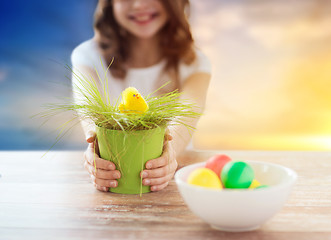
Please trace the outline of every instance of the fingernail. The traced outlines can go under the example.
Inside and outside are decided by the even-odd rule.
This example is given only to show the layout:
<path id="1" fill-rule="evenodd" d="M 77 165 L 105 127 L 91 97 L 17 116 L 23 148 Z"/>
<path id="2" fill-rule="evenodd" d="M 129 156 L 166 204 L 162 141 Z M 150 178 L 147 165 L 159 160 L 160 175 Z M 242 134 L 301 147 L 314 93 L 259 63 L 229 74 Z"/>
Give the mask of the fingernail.
<path id="1" fill-rule="evenodd" d="M 86 135 L 86 140 L 87 142 L 92 143 L 95 139 L 95 137 L 96 135 L 94 131 L 88 131 Z"/>
<path id="2" fill-rule="evenodd" d="M 110 186 L 112 187 L 116 187 L 117 185 L 117 183 L 113 181 L 110 181 Z"/>
<path id="3" fill-rule="evenodd" d="M 144 181 L 144 185 L 149 185 L 150 184 L 150 180 L 149 179 L 145 179 Z"/>
<path id="4" fill-rule="evenodd" d="M 86 141 L 89 143 L 91 143 L 95 140 L 94 139 L 92 135 L 87 135 L 86 137 Z"/>
<path id="5" fill-rule="evenodd" d="M 148 173 L 147 172 L 143 172 L 142 174 L 142 178 L 146 178 L 148 175 Z"/>
<path id="6" fill-rule="evenodd" d="M 117 179 L 118 178 L 120 178 L 120 174 L 119 173 L 115 173 L 114 172 L 113 177 Z"/>
<path id="7" fill-rule="evenodd" d="M 149 169 L 153 166 L 150 164 L 146 164 L 146 168 Z"/>
<path id="8" fill-rule="evenodd" d="M 110 170 L 115 170 L 114 165 L 113 164 L 109 164 L 108 167 Z"/>

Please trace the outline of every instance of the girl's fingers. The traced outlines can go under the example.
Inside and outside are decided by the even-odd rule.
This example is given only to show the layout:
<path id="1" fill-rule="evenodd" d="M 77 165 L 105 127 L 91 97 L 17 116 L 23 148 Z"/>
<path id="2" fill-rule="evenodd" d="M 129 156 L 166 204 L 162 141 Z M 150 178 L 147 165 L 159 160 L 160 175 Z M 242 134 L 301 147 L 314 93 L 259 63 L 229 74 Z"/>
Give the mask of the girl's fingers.
<path id="1" fill-rule="evenodd" d="M 98 169 L 111 170 L 115 170 L 116 168 L 115 164 L 113 162 L 106 160 L 105 160 L 101 158 L 95 153 L 94 153 L 93 149 L 89 148 L 85 151 L 84 156 L 84 158 L 90 165 L 94 166 Z"/>
<path id="2" fill-rule="evenodd" d="M 151 191 L 159 191 L 165 188 L 169 183 L 170 182 L 166 182 L 160 185 L 151 186 Z"/>
<path id="3" fill-rule="evenodd" d="M 153 169 L 162 167 L 168 164 L 168 158 L 166 158 L 166 157 L 162 155 L 161 157 L 147 161 L 145 167 L 146 165 L 146 169 Z"/>
<path id="4" fill-rule="evenodd" d="M 160 185 L 170 181 L 172 179 L 173 175 L 172 173 L 169 174 L 163 177 L 157 178 L 149 178 L 143 179 L 143 185 L 149 186 L 148 185 L 152 186 L 156 185 Z"/>
<path id="5" fill-rule="evenodd" d="M 176 160 L 174 158 L 174 161 L 170 162 L 169 165 L 166 165 L 162 167 L 150 170 L 143 170 L 141 174 L 142 178 L 157 178 L 167 176 L 169 173 L 174 174 L 176 170 L 178 165 Z"/>
<path id="6" fill-rule="evenodd" d="M 86 140 L 89 144 L 87 149 L 84 154 L 84 161 L 85 159 L 84 165 L 85 167 L 91 175 L 92 180 L 96 189 L 105 192 L 109 191 L 109 188 L 113 188 L 118 186 L 118 182 L 115 180 L 121 177 L 120 173 L 116 168 L 115 164 L 99 157 L 98 142 L 97 144 L 96 133 L 93 131 L 88 131 L 86 135 Z"/>
<path id="7" fill-rule="evenodd" d="M 101 187 L 104 187 L 108 188 L 106 187 L 110 188 L 109 187 L 113 188 L 117 187 L 118 183 L 116 180 L 109 180 L 99 179 L 95 177 L 92 174 L 91 176 L 92 182 Z"/>
<path id="8" fill-rule="evenodd" d="M 120 172 L 117 170 L 109 170 L 111 171 L 101 169 L 97 169 L 92 165 L 91 165 L 86 162 L 85 167 L 88 171 L 91 174 L 97 178 L 102 179 L 108 180 L 119 179 L 121 176 Z"/>
<path id="9" fill-rule="evenodd" d="M 162 167 L 169 164 L 169 153 L 170 152 L 166 151 L 166 147 L 162 155 L 158 158 L 147 161 L 145 165 L 146 169 L 153 169 Z"/>
<path id="10" fill-rule="evenodd" d="M 100 191 L 107 192 L 109 191 L 109 188 L 107 187 L 103 187 L 98 185 L 94 183 L 93 183 L 95 188 Z"/>
<path id="11" fill-rule="evenodd" d="M 172 170 L 170 166 L 170 165 L 168 166 L 164 166 L 160 168 L 158 168 L 151 170 L 144 170 L 142 173 L 142 178 L 157 178 L 166 176 Z"/>

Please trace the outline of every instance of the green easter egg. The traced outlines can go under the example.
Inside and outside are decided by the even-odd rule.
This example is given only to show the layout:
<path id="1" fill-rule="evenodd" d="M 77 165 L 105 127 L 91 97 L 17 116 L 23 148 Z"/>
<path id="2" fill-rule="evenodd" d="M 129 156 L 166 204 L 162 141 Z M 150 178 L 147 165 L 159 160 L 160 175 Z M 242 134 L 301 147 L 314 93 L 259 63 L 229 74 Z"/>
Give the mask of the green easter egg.
<path id="1" fill-rule="evenodd" d="M 221 173 L 221 179 L 223 184 L 225 188 L 235 188 L 240 189 L 245 188 L 249 188 L 254 178 L 254 172 L 251 166 L 248 164 L 244 162 L 240 161 L 233 161 L 228 163 L 227 163 L 224 167 Z"/>

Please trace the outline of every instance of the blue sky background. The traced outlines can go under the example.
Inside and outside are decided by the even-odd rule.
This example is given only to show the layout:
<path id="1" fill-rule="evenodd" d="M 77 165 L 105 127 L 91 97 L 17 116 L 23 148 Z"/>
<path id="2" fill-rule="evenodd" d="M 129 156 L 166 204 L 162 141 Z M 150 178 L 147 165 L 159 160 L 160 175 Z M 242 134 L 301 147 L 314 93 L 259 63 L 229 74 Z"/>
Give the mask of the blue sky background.
<path id="1" fill-rule="evenodd" d="M 53 134 L 50 135 L 51 129 L 40 127 L 41 123 L 40 119 L 31 119 L 30 116 L 38 112 L 41 105 L 50 101 L 56 96 L 70 96 L 70 88 L 67 87 L 70 82 L 66 77 L 69 73 L 64 69 L 64 64 L 70 64 L 70 54 L 74 47 L 93 36 L 93 15 L 97 0 L 72 0 L 68 1 L 62 0 L 55 1 L 29 0 L 0 1 L 0 123 L 0 150 L 48 149 L 54 141 Z M 80 143 L 63 139 L 53 149 L 80 149 L 85 147 Z"/>

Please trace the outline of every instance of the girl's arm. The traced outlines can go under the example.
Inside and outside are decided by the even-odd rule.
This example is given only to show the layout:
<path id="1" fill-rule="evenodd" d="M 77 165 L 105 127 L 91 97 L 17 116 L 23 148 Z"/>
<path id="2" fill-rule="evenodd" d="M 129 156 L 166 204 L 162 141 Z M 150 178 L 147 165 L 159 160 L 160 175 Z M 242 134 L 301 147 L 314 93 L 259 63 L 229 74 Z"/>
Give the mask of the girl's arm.
<path id="1" fill-rule="evenodd" d="M 87 119 L 81 120 L 81 122 L 88 146 L 84 154 L 84 165 L 89 173 L 93 183 L 96 188 L 101 191 L 109 191 L 109 187 L 117 187 L 118 183 L 116 179 L 120 178 L 121 174 L 116 168 L 115 164 L 110 161 L 105 160 L 99 157 L 99 153 L 95 130 L 95 126 L 93 122 Z M 75 68 L 79 69 L 80 73 L 85 76 L 89 76 L 89 78 L 98 79 L 96 72 L 92 68 L 85 66 L 78 66 Z M 78 93 L 75 93 L 75 80 L 73 76 L 74 101 L 80 101 L 80 97 Z"/>
<path id="2" fill-rule="evenodd" d="M 184 125 L 180 125 L 169 128 L 169 136 L 165 136 L 168 141 L 165 142 L 164 150 L 162 156 L 156 159 L 151 160 L 146 163 L 146 170 L 142 171 L 143 183 L 145 185 L 150 185 L 152 191 L 158 191 L 166 187 L 176 171 L 178 164 L 176 159 L 185 149 L 191 139 L 192 131 L 189 131 Z M 197 105 L 198 109 L 195 109 L 202 113 L 204 108 L 209 84 L 211 76 L 209 73 L 195 73 L 186 79 L 185 83 L 182 90 L 183 92 L 182 98 L 190 100 Z M 199 119 L 189 119 L 186 123 L 195 128 Z"/>
<path id="3" fill-rule="evenodd" d="M 92 79 L 97 80 L 98 76 L 95 71 L 90 67 L 82 65 L 77 65 L 73 70 L 74 72 L 77 68 L 78 69 L 80 70 L 75 73 L 78 75 L 85 76 L 89 79 Z M 95 127 L 94 123 L 90 120 L 86 119 L 81 120 L 81 122 L 83 129 L 84 133 L 87 139 L 92 136 L 90 135 L 94 133 L 95 133 Z M 79 94 L 81 93 L 76 90 L 78 84 L 79 87 L 80 85 L 76 78 L 74 74 L 72 76 L 73 93 L 73 97 L 75 102 L 78 103 L 83 100 L 81 95 Z"/>
<path id="4" fill-rule="evenodd" d="M 205 105 L 207 93 L 208 88 L 210 80 L 210 74 L 206 73 L 195 73 L 186 80 L 182 90 L 183 93 L 182 98 L 192 101 L 197 107 L 196 111 L 202 113 L 203 113 Z M 173 137 L 172 144 L 177 156 L 181 154 L 184 151 L 191 139 L 193 132 L 192 130 L 188 130 L 183 124 L 178 126 L 174 126 L 170 129 L 170 133 Z M 200 118 L 195 118 L 193 119 L 189 119 L 186 123 L 191 126 L 195 128 Z"/>

